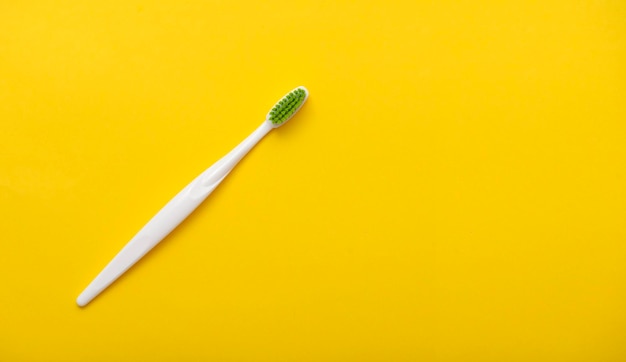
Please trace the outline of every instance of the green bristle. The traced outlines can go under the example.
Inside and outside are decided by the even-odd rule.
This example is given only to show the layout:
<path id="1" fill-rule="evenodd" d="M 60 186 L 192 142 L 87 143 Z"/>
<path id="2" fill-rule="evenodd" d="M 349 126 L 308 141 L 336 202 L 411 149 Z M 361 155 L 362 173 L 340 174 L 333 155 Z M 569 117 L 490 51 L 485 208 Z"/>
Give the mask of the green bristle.
<path id="1" fill-rule="evenodd" d="M 306 97 L 306 93 L 304 89 L 299 88 L 292 91 L 284 97 L 273 107 L 269 113 L 269 120 L 275 125 L 279 125 L 283 123 L 291 117 L 295 112 L 302 104 Z"/>

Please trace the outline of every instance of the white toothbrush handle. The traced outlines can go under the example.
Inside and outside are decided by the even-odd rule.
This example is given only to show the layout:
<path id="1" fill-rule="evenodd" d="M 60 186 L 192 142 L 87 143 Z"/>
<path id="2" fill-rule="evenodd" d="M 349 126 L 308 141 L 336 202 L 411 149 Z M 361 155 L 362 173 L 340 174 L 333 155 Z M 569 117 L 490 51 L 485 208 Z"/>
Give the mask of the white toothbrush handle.
<path id="1" fill-rule="evenodd" d="M 163 239 L 203 202 L 211 192 L 215 189 L 234 167 L 273 127 L 270 121 L 266 121 L 249 136 L 225 156 L 197 177 L 164 206 L 123 248 L 77 298 L 77 304 L 82 307 L 88 303 L 118 278 Z"/>

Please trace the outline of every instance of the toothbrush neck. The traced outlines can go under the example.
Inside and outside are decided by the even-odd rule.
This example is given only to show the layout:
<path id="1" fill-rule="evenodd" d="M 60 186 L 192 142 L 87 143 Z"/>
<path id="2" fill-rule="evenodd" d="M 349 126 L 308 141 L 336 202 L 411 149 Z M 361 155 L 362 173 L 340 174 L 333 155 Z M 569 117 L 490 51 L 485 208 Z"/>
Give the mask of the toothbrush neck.
<path id="1" fill-rule="evenodd" d="M 209 173 L 208 178 L 204 180 L 204 184 L 211 184 L 220 180 L 227 175 L 242 158 L 270 131 L 274 128 L 271 123 L 272 122 L 265 120 L 260 126 L 238 145 L 226 155 L 219 160 L 211 169 L 207 170 Z"/>
<path id="2" fill-rule="evenodd" d="M 232 162 L 232 166 L 238 163 L 259 141 L 268 133 L 273 129 L 271 122 L 266 120 L 254 131 L 245 139 L 223 158 L 229 158 L 228 161 Z"/>

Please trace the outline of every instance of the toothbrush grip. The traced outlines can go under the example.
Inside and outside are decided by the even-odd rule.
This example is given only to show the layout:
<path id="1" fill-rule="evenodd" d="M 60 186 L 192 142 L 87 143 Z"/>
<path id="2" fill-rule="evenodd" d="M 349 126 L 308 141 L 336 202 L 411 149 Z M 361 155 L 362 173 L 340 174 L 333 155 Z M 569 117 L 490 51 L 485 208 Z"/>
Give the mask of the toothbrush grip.
<path id="1" fill-rule="evenodd" d="M 82 307 L 87 304 L 117 279 L 162 240 L 199 206 L 207 197 L 223 180 L 235 166 L 273 127 L 269 121 L 264 121 L 255 131 L 225 156 L 197 177 L 182 190 L 159 211 L 126 245 L 108 264 L 77 298 L 77 304 Z"/>
<path id="2" fill-rule="evenodd" d="M 222 181 L 231 170 L 220 170 L 220 161 L 197 177 L 164 206 L 118 253 L 80 295 L 77 300 L 78 306 L 84 306 L 116 280 L 161 241 L 194 211 Z M 219 170 L 223 174 L 210 184 L 206 184 L 205 179 L 215 179 Z"/>

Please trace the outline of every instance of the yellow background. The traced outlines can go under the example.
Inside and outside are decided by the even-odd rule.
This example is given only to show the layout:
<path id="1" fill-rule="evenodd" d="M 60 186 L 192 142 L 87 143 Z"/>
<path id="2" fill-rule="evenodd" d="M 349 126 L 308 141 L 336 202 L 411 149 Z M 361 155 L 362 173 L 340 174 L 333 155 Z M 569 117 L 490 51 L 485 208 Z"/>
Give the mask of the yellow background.
<path id="1" fill-rule="evenodd" d="M 2 1 L 0 9 L 0 361 L 625 361 L 626 353 L 626 1 L 312 1 L 88 1 L 84 2 Z M 74 305 L 76 296 L 131 237 L 174 194 L 256 128 L 275 101 L 298 84 L 309 87 L 311 98 L 297 117 L 262 141 L 193 216 L 120 280 L 83 310 Z"/>

